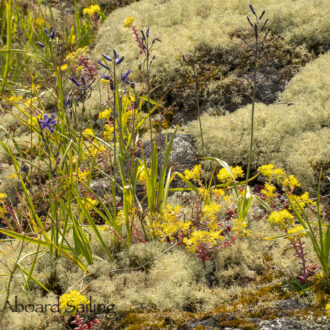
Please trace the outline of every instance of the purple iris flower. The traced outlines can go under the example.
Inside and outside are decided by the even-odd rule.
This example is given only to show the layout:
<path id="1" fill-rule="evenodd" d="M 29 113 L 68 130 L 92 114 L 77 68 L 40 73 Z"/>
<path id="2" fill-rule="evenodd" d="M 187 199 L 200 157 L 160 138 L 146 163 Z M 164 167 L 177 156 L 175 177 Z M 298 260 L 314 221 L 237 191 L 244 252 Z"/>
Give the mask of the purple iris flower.
<path id="1" fill-rule="evenodd" d="M 117 54 L 115 50 L 113 50 L 115 62 L 116 65 L 118 65 L 124 60 L 124 56 L 120 58 L 118 54 Z"/>
<path id="2" fill-rule="evenodd" d="M 43 48 L 44 46 L 45 45 L 41 42 L 39 41 L 35 42 L 41 47 Z"/>
<path id="3" fill-rule="evenodd" d="M 147 27 L 146 32 L 146 36 L 148 39 L 149 35 L 149 27 Z"/>
<path id="4" fill-rule="evenodd" d="M 115 60 L 115 64 L 118 65 L 124 60 L 124 56 L 120 58 L 118 58 Z"/>
<path id="5" fill-rule="evenodd" d="M 103 56 L 106 60 L 111 61 L 113 60 L 107 55 L 103 53 L 102 54 Z"/>
<path id="6" fill-rule="evenodd" d="M 44 30 L 46 34 L 50 39 L 54 39 L 55 35 L 55 31 L 51 26 L 49 33 L 48 32 L 47 28 L 44 29 Z"/>
<path id="7" fill-rule="evenodd" d="M 20 170 L 22 173 L 28 173 L 29 169 L 27 165 L 26 164 L 22 164 Z"/>
<path id="8" fill-rule="evenodd" d="M 127 83 L 130 83 L 127 78 L 128 78 L 128 76 L 131 71 L 129 69 L 126 73 L 121 76 L 121 80 L 122 80 Z"/>
<path id="9" fill-rule="evenodd" d="M 108 70 L 109 70 L 111 69 L 100 61 L 97 61 L 97 63 L 103 67 Z M 111 60 L 111 59 L 110 58 L 110 60 Z"/>
<path id="10" fill-rule="evenodd" d="M 124 60 L 124 57 L 121 57 L 121 59 L 115 50 L 113 50 L 114 56 L 115 64 L 118 65 Z M 112 59 L 107 55 L 103 53 L 102 52 L 103 57 L 108 61 L 112 61 Z M 108 70 L 110 70 L 109 67 L 108 67 L 105 65 L 100 61 L 98 61 L 98 65 L 99 64 Z"/>
<path id="11" fill-rule="evenodd" d="M 80 87 L 80 85 L 77 81 L 77 80 L 72 77 L 68 77 L 68 79 L 72 81 L 76 86 Z"/>
<path id="12" fill-rule="evenodd" d="M 55 114 L 51 114 L 48 118 L 48 116 L 46 113 L 44 116 L 44 120 L 39 120 L 38 118 L 39 127 L 40 125 L 41 130 L 45 130 L 47 127 L 51 134 L 54 130 L 54 126 L 56 125 L 56 120 L 54 120 Z"/>

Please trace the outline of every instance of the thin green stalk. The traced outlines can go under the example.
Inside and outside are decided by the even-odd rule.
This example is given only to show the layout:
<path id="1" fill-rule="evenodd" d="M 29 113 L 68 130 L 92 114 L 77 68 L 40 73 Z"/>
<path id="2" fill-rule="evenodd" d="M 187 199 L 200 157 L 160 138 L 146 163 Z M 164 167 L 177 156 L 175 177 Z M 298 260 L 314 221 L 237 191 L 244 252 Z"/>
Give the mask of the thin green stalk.
<path id="1" fill-rule="evenodd" d="M 12 15 L 12 4 L 11 0 L 7 0 L 9 1 L 6 4 L 6 12 L 7 32 L 7 44 L 6 51 L 7 49 L 6 57 L 6 61 L 2 79 L 1 90 L 2 93 L 7 82 L 8 73 L 9 71 L 11 54 L 10 52 L 11 48 L 12 36 L 12 23 L 11 19 Z"/>
<path id="2" fill-rule="evenodd" d="M 253 147 L 254 127 L 254 114 L 255 110 L 256 90 L 257 70 L 258 50 L 258 35 L 256 35 L 256 42 L 254 50 L 254 56 L 255 54 L 254 61 L 254 65 L 253 86 L 252 106 L 251 117 L 251 128 L 250 141 L 249 152 L 248 165 L 246 177 L 246 183 L 245 194 L 246 194 L 250 172 L 251 165 L 252 161 Z"/>
<path id="3" fill-rule="evenodd" d="M 199 97 L 199 88 L 197 75 L 195 67 L 194 69 L 194 75 L 196 80 L 195 83 L 196 104 L 200 129 L 201 140 L 202 146 L 202 156 L 205 157 L 205 148 L 203 136 L 203 132 L 201 118 L 200 114 Z"/>

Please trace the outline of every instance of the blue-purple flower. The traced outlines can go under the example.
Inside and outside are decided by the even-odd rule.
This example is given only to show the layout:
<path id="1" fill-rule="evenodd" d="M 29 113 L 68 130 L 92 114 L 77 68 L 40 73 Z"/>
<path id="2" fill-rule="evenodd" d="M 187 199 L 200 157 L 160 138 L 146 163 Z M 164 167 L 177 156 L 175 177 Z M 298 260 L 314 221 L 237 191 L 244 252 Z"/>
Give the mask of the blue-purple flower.
<path id="1" fill-rule="evenodd" d="M 27 174 L 29 170 L 28 166 L 27 165 L 23 163 L 21 166 L 20 171 L 23 173 Z"/>
<path id="2" fill-rule="evenodd" d="M 39 127 L 40 125 L 41 130 L 45 130 L 47 127 L 51 134 L 54 130 L 54 126 L 56 125 L 56 120 L 54 120 L 55 114 L 51 114 L 48 118 L 48 116 L 46 113 L 44 116 L 44 120 L 42 120 L 38 119 Z"/>
<path id="3" fill-rule="evenodd" d="M 121 80 L 127 83 L 130 83 L 127 78 L 128 78 L 128 76 L 131 71 L 129 69 L 126 73 L 121 76 Z"/>
<path id="4" fill-rule="evenodd" d="M 53 40 L 55 36 L 55 31 L 51 26 L 49 33 L 48 32 L 47 28 L 44 29 L 45 32 L 48 37 Z"/>
<path id="5" fill-rule="evenodd" d="M 116 65 L 118 65 L 124 60 L 124 56 L 120 57 L 119 56 L 115 50 L 113 50 L 114 56 L 114 60 Z M 112 61 L 112 59 L 107 55 L 103 53 L 102 52 L 103 57 L 108 61 Z M 111 70 L 106 66 L 105 66 L 102 62 L 98 61 L 98 65 L 99 64 L 108 70 Z"/>

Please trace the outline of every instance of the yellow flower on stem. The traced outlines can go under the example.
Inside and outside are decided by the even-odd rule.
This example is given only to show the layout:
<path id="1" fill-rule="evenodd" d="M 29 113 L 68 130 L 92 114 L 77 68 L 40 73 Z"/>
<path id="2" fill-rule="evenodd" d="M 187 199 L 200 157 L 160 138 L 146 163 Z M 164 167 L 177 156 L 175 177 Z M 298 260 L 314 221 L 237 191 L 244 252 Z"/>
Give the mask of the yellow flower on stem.
<path id="1" fill-rule="evenodd" d="M 251 230 L 246 229 L 247 225 L 247 221 L 241 220 L 236 218 L 232 221 L 234 222 L 234 226 L 232 227 L 232 231 L 237 232 L 240 238 L 249 237 L 251 237 Z"/>
<path id="2" fill-rule="evenodd" d="M 72 316 L 76 315 L 76 314 L 78 310 L 81 305 L 86 305 L 90 304 L 90 301 L 83 295 L 76 290 L 73 290 L 68 293 L 63 294 L 60 298 L 60 309 L 62 314 L 68 313 Z"/>
<path id="3" fill-rule="evenodd" d="M 99 5 L 91 5 L 90 7 L 86 8 L 83 9 L 83 15 L 89 15 L 90 17 L 94 17 L 93 16 L 101 11 L 101 9 Z"/>
<path id="4" fill-rule="evenodd" d="M 294 227 L 287 230 L 287 234 L 292 235 L 288 237 L 291 240 L 295 238 L 301 238 L 308 235 L 307 234 L 306 231 L 302 225 L 296 225 L 298 226 L 294 226 Z"/>
<path id="5" fill-rule="evenodd" d="M 229 183 L 232 181 L 232 177 L 228 171 L 224 168 L 221 168 L 217 175 L 218 180 L 224 183 Z M 243 177 L 244 175 L 244 173 L 241 167 L 241 166 L 232 167 L 230 166 L 231 171 L 234 178 L 236 179 L 239 177 Z"/>
<path id="6" fill-rule="evenodd" d="M 286 209 L 285 209 L 281 211 L 274 211 L 269 215 L 268 222 L 273 226 L 278 226 L 282 229 L 286 229 L 287 227 L 293 223 L 294 216 Z"/>
<path id="7" fill-rule="evenodd" d="M 101 119 L 108 119 L 110 118 L 112 109 L 111 108 L 107 108 L 109 109 L 106 109 L 103 111 L 99 113 L 98 118 Z"/>
<path id="8" fill-rule="evenodd" d="M 91 137 L 95 137 L 94 131 L 92 129 L 86 128 L 82 133 L 83 136 L 87 138 Z"/>
<path id="9" fill-rule="evenodd" d="M 123 26 L 128 28 L 132 26 L 134 19 L 135 18 L 131 16 L 127 18 L 124 22 Z"/>
<path id="10" fill-rule="evenodd" d="M 195 165 L 195 167 L 191 170 L 186 169 L 184 172 L 184 175 L 187 180 L 191 180 L 192 179 L 198 181 L 200 181 L 201 167 L 202 166 L 200 163 L 199 165 Z"/>

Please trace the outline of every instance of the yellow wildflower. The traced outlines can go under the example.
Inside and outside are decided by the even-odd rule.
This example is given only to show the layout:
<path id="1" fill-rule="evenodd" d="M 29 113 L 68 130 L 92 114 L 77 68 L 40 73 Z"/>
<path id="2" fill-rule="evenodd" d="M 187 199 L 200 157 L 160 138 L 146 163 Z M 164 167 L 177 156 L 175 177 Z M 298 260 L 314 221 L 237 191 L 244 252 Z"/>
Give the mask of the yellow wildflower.
<path id="1" fill-rule="evenodd" d="M 22 101 L 23 99 L 24 98 L 20 95 L 16 95 L 12 96 L 8 99 L 10 103 L 12 103 L 16 104 Z"/>
<path id="2" fill-rule="evenodd" d="M 109 141 L 113 140 L 113 137 L 114 127 L 107 124 L 105 125 L 104 136 L 104 140 L 108 140 Z M 117 130 L 117 123 L 116 121 L 115 127 Z"/>
<path id="3" fill-rule="evenodd" d="M 91 137 L 95 137 L 94 131 L 92 129 L 86 128 L 82 133 L 83 136 L 87 138 L 93 136 Z"/>
<path id="4" fill-rule="evenodd" d="M 128 28 L 132 26 L 134 19 L 135 18 L 131 16 L 127 18 L 124 22 L 123 26 Z"/>
<path id="5" fill-rule="evenodd" d="M 276 187 L 266 182 L 265 185 L 265 189 L 262 189 L 261 192 L 263 194 L 267 197 L 267 200 L 271 200 L 269 199 L 276 197 L 275 190 L 276 192 Z"/>
<path id="6" fill-rule="evenodd" d="M 290 229 L 288 229 L 287 234 L 292 235 L 291 237 L 288 237 L 291 241 L 293 238 L 294 237 L 292 236 L 301 238 L 299 237 L 307 236 L 307 234 L 303 226 L 301 225 L 297 225 Z"/>
<path id="7" fill-rule="evenodd" d="M 297 179 L 294 175 L 289 175 L 289 177 L 285 177 L 283 184 L 286 188 L 287 186 L 292 190 L 296 187 L 300 187 L 301 185 Z"/>
<path id="8" fill-rule="evenodd" d="M 271 223 L 272 226 L 278 226 L 282 229 L 286 229 L 288 226 L 289 225 L 293 223 L 294 216 L 286 209 L 285 209 L 281 211 L 274 211 L 270 214 L 268 219 L 267 221 Z"/>
<path id="9" fill-rule="evenodd" d="M 72 316 L 74 316 L 82 305 L 87 305 L 90 303 L 88 299 L 83 295 L 76 290 L 74 290 L 64 294 L 60 297 L 60 309 L 62 314 L 68 313 Z"/>
<path id="10" fill-rule="evenodd" d="M 7 194 L 3 193 L 0 193 L 0 202 L 3 202 L 4 199 L 7 198 Z"/>
<path id="11" fill-rule="evenodd" d="M 211 221 L 216 221 L 217 219 L 217 214 L 219 211 L 221 207 L 221 206 L 213 202 L 212 201 L 209 205 L 205 205 L 202 210 L 203 216 L 207 218 Z"/>
<path id="12" fill-rule="evenodd" d="M 90 211 L 94 208 L 92 207 L 93 205 L 96 206 L 100 203 L 95 199 L 94 199 L 87 197 L 87 199 L 84 203 L 85 207 L 88 211 Z"/>
<path id="13" fill-rule="evenodd" d="M 122 100 L 122 103 L 125 104 L 131 104 L 131 102 L 135 102 L 136 99 L 135 98 L 133 95 L 127 95 L 129 96 L 124 96 Z"/>
<path id="14" fill-rule="evenodd" d="M 224 197 L 225 195 L 225 191 L 222 189 L 220 189 L 216 188 L 212 190 L 212 192 L 216 197 L 220 197 L 220 196 Z"/>
<path id="15" fill-rule="evenodd" d="M 325 308 L 327 315 L 330 316 L 330 303 L 327 303 L 326 307 Z"/>
<path id="16" fill-rule="evenodd" d="M 89 175 L 91 173 L 87 170 L 82 170 L 78 169 L 78 173 L 74 172 L 73 171 L 72 177 L 72 181 L 75 182 L 76 182 L 77 178 L 81 183 L 86 183 Z"/>
<path id="17" fill-rule="evenodd" d="M 106 150 L 106 148 L 97 141 L 95 140 L 93 140 L 93 144 L 87 147 L 87 151 L 86 152 L 88 156 L 92 157 L 96 157 L 98 154 L 99 153 Z"/>
<path id="18" fill-rule="evenodd" d="M 93 16 L 101 11 L 101 9 L 99 5 L 91 5 L 90 7 L 86 8 L 83 9 L 83 15 L 89 15 L 90 17 L 94 17 Z"/>
<path id="19" fill-rule="evenodd" d="M 164 242 L 169 239 L 173 239 L 173 237 L 179 233 L 182 235 L 187 235 L 188 231 L 191 226 L 191 221 L 185 222 L 180 220 L 181 207 L 177 206 L 173 209 L 171 205 L 166 205 L 166 206 L 159 215 L 153 215 L 152 222 L 148 226 L 153 235 L 160 238 L 160 240 Z"/>
<path id="20" fill-rule="evenodd" d="M 225 168 L 221 168 L 217 175 L 218 180 L 224 183 L 229 183 L 232 181 L 232 177 L 231 176 Z M 240 165 L 235 167 L 230 166 L 231 171 L 234 178 L 236 179 L 239 177 L 243 177 L 244 175 L 244 173 Z"/>
<path id="21" fill-rule="evenodd" d="M 109 109 L 106 109 L 103 111 L 99 113 L 98 118 L 101 119 L 108 119 L 110 118 L 112 109 L 111 108 L 107 108 Z"/>
<path id="22" fill-rule="evenodd" d="M 65 64 L 61 66 L 60 69 L 62 71 L 66 71 L 68 69 L 68 65 L 66 64 Z"/>
<path id="23" fill-rule="evenodd" d="M 284 176 L 285 178 L 285 173 L 282 169 L 278 168 L 277 167 L 274 171 L 274 176 L 279 183 L 283 178 Z"/>
<path id="24" fill-rule="evenodd" d="M 309 198 L 309 194 L 310 193 L 306 192 L 301 195 L 300 196 L 292 194 L 291 196 L 290 194 L 290 198 L 294 205 L 295 206 L 297 207 L 297 202 L 301 208 L 304 209 L 308 204 L 316 206 L 317 204 L 318 203 L 314 202 L 310 199 Z M 291 207 L 290 208 L 291 210 Z"/>
<path id="25" fill-rule="evenodd" d="M 189 240 L 188 238 L 184 238 L 183 241 L 185 244 L 187 251 L 194 253 L 197 251 L 197 247 L 201 244 L 205 243 L 210 248 L 217 246 L 218 242 L 216 241 L 224 239 L 222 235 L 221 236 L 222 230 L 220 230 L 212 232 L 200 230 L 196 230 L 191 233 Z"/>
<path id="26" fill-rule="evenodd" d="M 192 179 L 198 181 L 200 181 L 201 167 L 202 166 L 200 163 L 199 165 L 195 165 L 195 167 L 191 170 L 186 169 L 184 172 L 184 175 L 187 180 L 191 180 Z"/>
<path id="27" fill-rule="evenodd" d="M 249 237 L 251 237 L 251 230 L 246 229 L 247 225 L 247 221 L 240 219 L 235 218 L 233 221 L 234 222 L 234 226 L 232 227 L 232 231 L 237 232 L 240 238 Z"/>
<path id="28" fill-rule="evenodd" d="M 205 188 L 198 188 L 198 194 L 204 199 L 208 197 L 209 193 L 207 189 Z"/>
<path id="29" fill-rule="evenodd" d="M 257 170 L 263 175 L 267 177 L 272 177 L 274 172 L 274 165 L 272 164 L 266 164 L 268 165 L 263 165 L 258 168 Z"/>

